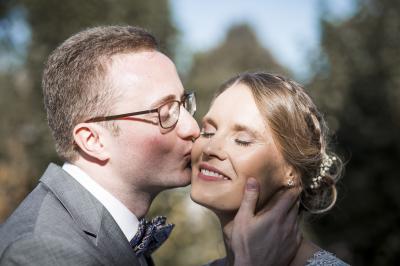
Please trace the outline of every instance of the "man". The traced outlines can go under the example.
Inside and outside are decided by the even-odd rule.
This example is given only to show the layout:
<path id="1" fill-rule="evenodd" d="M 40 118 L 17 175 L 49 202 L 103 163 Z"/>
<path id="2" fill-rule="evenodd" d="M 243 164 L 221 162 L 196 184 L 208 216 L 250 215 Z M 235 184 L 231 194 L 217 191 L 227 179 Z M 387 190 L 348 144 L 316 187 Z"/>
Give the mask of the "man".
<path id="1" fill-rule="evenodd" d="M 190 184 L 190 154 L 193 140 L 199 136 L 199 128 L 192 116 L 195 109 L 195 99 L 192 93 L 185 92 L 172 61 L 158 50 L 155 38 L 144 30 L 136 27 L 107 26 L 88 29 L 70 37 L 50 55 L 44 71 L 42 84 L 48 123 L 54 138 L 58 154 L 65 162 L 62 168 L 51 163 L 38 184 L 0 229 L 0 265 L 152 265 L 150 254 L 167 236 L 172 227 L 162 218 L 157 218 L 157 226 L 138 221 L 146 215 L 154 196 L 165 189 L 184 186 Z M 290 258 L 296 242 L 296 224 L 292 218 L 286 225 L 277 226 L 269 217 L 257 217 L 253 215 L 258 193 L 257 184 L 250 180 L 232 235 L 236 260 L 234 265 L 265 265 L 264 253 L 279 254 L 268 258 L 271 264 L 286 263 Z M 276 216 L 286 216 L 287 211 L 294 203 L 295 195 L 286 196 L 285 206 Z M 248 247 L 251 242 L 267 246 L 260 254 Z M 266 225 L 274 225 L 279 229 L 267 232 Z M 149 235 L 152 230 L 156 232 L 155 236 Z"/>

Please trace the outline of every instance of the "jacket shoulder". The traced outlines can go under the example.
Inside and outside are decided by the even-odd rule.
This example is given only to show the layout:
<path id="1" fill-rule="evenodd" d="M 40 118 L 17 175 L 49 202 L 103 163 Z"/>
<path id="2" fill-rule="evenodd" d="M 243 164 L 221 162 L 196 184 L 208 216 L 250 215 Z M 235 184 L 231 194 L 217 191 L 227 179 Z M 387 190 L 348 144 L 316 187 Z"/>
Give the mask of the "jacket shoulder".
<path id="1" fill-rule="evenodd" d="M 79 234 L 79 230 L 74 227 L 72 219 L 68 212 L 54 196 L 43 184 L 39 184 L 24 200 L 5 222 L 0 229 L 0 254 L 4 253 L 3 252 L 10 243 L 18 242 L 26 237 L 21 238 L 21 236 L 31 236 L 26 239 L 35 239 L 34 235 L 52 235 L 61 237 L 63 235 L 68 236 L 70 239 Z"/>
<path id="2" fill-rule="evenodd" d="M 93 246 L 87 245 L 83 245 L 78 242 L 67 240 L 63 237 L 46 234 L 40 234 L 28 233 L 21 236 L 6 247 L 0 258 L 0 265 L 105 265 L 109 264 Z"/>

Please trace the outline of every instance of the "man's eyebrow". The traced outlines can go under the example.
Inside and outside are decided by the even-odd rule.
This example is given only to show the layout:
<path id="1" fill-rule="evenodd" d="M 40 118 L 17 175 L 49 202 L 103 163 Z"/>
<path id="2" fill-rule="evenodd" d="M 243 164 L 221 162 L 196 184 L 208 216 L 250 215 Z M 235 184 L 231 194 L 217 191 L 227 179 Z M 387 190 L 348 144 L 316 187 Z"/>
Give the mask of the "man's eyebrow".
<path id="1" fill-rule="evenodd" d="M 177 100 L 175 95 L 171 94 L 172 95 L 168 95 L 163 97 L 155 102 L 150 106 L 153 108 L 157 108 L 164 103 L 165 103 L 169 101 Z"/>

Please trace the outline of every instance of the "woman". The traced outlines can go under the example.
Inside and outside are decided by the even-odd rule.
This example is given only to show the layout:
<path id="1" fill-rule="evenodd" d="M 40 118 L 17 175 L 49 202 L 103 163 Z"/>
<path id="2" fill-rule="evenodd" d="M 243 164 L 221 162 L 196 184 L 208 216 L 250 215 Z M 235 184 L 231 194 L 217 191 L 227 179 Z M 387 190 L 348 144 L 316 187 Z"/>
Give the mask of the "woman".
<path id="1" fill-rule="evenodd" d="M 283 77 L 266 73 L 243 73 L 227 81 L 220 89 L 213 101 L 210 110 L 203 119 L 201 135 L 195 142 L 192 152 L 192 185 L 191 196 L 194 201 L 212 210 L 218 217 L 224 232 L 228 232 L 241 201 L 247 178 L 255 177 L 260 184 L 260 194 L 257 209 L 261 209 L 278 190 L 297 186 L 301 187 L 299 216 L 304 212 L 321 213 L 330 209 L 336 201 L 336 191 L 335 184 L 341 172 L 341 160 L 329 150 L 327 144 L 327 129 L 323 119 L 311 99 L 300 85 Z M 307 240 L 303 239 L 290 265 L 348 265 L 327 252 L 322 250 Z M 224 236 L 227 258 L 216 261 L 210 265 L 222 265 L 233 260 L 229 247 L 228 238 Z"/>

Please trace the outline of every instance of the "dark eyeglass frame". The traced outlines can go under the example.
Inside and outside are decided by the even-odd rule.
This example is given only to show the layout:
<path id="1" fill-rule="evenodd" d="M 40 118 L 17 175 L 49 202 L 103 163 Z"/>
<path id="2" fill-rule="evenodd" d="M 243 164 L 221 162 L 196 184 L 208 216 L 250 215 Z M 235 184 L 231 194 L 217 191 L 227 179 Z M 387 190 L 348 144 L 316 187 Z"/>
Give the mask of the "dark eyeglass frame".
<path id="1" fill-rule="evenodd" d="M 180 113 L 180 108 L 182 104 L 187 111 L 186 100 L 187 99 L 192 98 L 192 105 L 194 102 L 194 109 L 190 114 L 193 116 L 196 111 L 196 100 L 195 93 L 191 91 L 192 92 L 186 92 L 182 97 L 180 101 L 176 100 L 174 100 L 168 101 L 162 104 L 158 107 L 153 109 L 135 112 L 126 113 L 117 115 L 103 116 L 91 118 L 85 121 L 85 123 L 95 122 L 99 122 L 115 120 L 128 117 L 141 115 L 146 114 L 154 113 L 158 113 L 158 115 L 159 125 L 164 129 L 169 129 L 175 126 L 179 119 Z M 178 107 L 179 112 L 176 121 L 173 125 L 166 127 L 163 126 L 161 121 L 160 112 L 161 108 L 168 104 L 172 103 L 175 102 L 179 104 L 179 109 Z"/>

